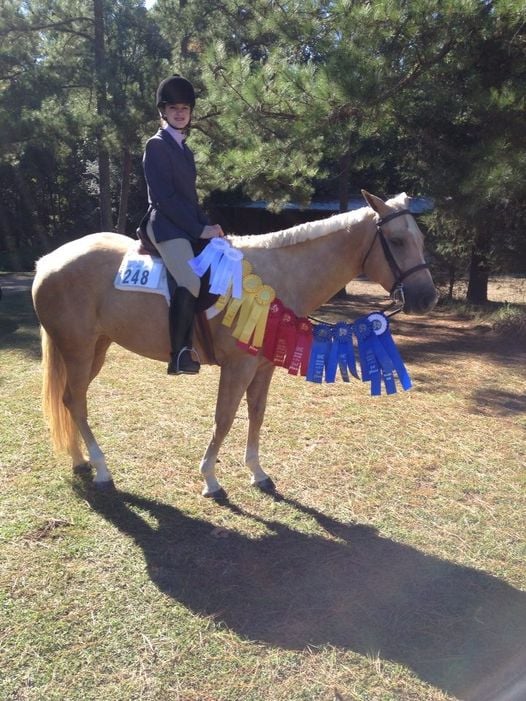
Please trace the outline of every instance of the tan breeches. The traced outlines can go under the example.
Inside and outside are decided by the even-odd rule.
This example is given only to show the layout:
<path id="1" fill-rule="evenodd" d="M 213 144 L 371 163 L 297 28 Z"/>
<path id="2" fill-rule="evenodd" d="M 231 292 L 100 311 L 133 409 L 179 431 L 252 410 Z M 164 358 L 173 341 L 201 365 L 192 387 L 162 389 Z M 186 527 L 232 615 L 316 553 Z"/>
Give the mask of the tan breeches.
<path id="1" fill-rule="evenodd" d="M 188 261 L 194 258 L 193 250 L 189 241 L 185 239 L 173 239 L 161 242 L 157 242 L 153 234 L 151 223 L 147 223 L 147 232 L 148 236 L 161 256 L 167 268 L 175 280 L 178 286 L 187 288 L 194 297 L 199 296 L 200 284 L 200 279 L 189 266 Z"/>

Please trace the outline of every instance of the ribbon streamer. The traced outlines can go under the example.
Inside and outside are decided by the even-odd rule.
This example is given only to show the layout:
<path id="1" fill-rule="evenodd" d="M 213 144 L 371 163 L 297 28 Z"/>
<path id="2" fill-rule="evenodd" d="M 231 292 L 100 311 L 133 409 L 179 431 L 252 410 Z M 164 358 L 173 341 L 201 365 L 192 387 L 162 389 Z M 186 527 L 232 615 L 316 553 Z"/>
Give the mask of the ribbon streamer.
<path id="1" fill-rule="evenodd" d="M 335 381 L 337 369 L 339 369 L 344 382 L 350 382 L 349 370 L 354 377 L 358 377 L 356 369 L 354 350 L 352 342 L 352 325 L 345 322 L 339 322 L 333 328 L 333 334 L 332 345 L 329 355 L 326 373 L 326 382 L 331 383 Z"/>
<path id="2" fill-rule="evenodd" d="M 276 298 L 270 306 L 262 349 L 263 354 L 268 360 L 273 361 L 276 346 L 278 331 L 285 308 L 281 300 Z"/>
<path id="3" fill-rule="evenodd" d="M 298 318 L 296 321 L 296 341 L 294 350 L 291 359 L 288 372 L 293 375 L 297 375 L 306 376 L 308 370 L 309 360 L 312 344 L 312 323 L 306 318 Z"/>
<path id="4" fill-rule="evenodd" d="M 373 328 L 378 339 L 390 360 L 393 368 L 396 372 L 402 388 L 406 391 L 412 388 L 412 382 L 391 334 L 389 321 L 385 314 L 375 313 L 368 316 L 370 320 L 373 324 Z M 379 317 L 381 322 L 379 325 L 375 324 Z"/>
<path id="5" fill-rule="evenodd" d="M 226 308 L 227 310 L 223 322 L 226 326 L 231 326 L 236 315 L 241 305 L 242 297 L 238 298 L 232 299 L 232 288 L 229 288 L 226 293 L 220 296 L 214 305 L 217 311 L 220 312 Z M 242 260 L 242 267 L 243 277 L 248 276 L 252 271 L 252 264 L 246 260 Z"/>
<path id="6" fill-rule="evenodd" d="M 296 343 L 296 316 L 290 309 L 284 308 L 279 324 L 272 360 L 274 365 L 288 368 L 290 364 Z"/>
<path id="7" fill-rule="evenodd" d="M 328 324 L 319 324 L 313 327 L 313 339 L 306 379 L 313 382 L 320 383 L 323 381 L 323 376 L 326 369 L 331 346 L 332 336 L 331 326 Z"/>

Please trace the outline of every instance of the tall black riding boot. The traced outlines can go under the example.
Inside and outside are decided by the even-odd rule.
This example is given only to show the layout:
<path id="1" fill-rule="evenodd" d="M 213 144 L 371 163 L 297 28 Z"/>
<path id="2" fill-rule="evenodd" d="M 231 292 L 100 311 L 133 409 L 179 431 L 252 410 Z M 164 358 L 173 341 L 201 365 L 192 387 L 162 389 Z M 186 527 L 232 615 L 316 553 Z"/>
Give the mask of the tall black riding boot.
<path id="1" fill-rule="evenodd" d="M 169 326 L 171 346 L 171 359 L 166 372 L 171 375 L 186 374 L 198 374 L 201 364 L 192 358 L 192 337 L 193 323 L 196 303 L 196 299 L 187 288 L 177 287 L 171 299 L 169 314 Z"/>

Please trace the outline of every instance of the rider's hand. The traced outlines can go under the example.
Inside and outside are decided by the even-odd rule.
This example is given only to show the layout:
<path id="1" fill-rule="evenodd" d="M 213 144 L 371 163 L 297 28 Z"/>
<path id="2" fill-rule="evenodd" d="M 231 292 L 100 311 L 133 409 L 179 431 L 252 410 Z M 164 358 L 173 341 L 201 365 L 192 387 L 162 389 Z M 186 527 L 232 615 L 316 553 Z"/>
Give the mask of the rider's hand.
<path id="1" fill-rule="evenodd" d="M 200 236 L 201 239 L 210 239 L 218 237 L 224 237 L 224 233 L 220 225 L 214 224 L 216 225 L 206 225 L 203 230 Z"/>

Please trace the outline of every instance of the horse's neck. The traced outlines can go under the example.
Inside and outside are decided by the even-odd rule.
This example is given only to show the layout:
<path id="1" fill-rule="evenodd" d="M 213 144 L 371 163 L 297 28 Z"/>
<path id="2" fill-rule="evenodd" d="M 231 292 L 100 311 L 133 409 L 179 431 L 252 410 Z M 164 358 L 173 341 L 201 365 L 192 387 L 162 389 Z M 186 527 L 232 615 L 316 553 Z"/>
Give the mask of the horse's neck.
<path id="1" fill-rule="evenodd" d="M 367 245 L 374 231 L 372 220 L 367 220 L 353 224 L 349 230 L 343 230 L 304 242 L 276 249 L 250 249 L 246 251 L 249 258 L 253 260 L 255 268 L 265 283 L 272 285 L 282 302 L 299 316 L 308 315 L 332 297 L 360 272 Z"/>

